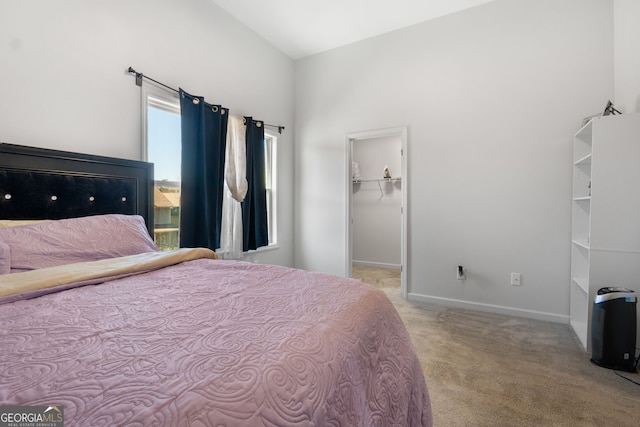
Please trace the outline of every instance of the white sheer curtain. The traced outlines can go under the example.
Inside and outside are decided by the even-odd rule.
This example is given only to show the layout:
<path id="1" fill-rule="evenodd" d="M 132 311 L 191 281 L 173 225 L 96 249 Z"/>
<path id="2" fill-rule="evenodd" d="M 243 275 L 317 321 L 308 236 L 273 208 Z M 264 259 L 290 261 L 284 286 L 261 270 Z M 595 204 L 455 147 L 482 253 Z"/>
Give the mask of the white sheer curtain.
<path id="1" fill-rule="evenodd" d="M 222 210 L 221 243 L 222 258 L 227 259 L 237 259 L 242 258 L 243 250 L 242 214 L 241 202 L 245 199 L 248 187 L 246 176 L 246 128 L 243 117 L 229 116 L 226 139 L 224 193 Z"/>

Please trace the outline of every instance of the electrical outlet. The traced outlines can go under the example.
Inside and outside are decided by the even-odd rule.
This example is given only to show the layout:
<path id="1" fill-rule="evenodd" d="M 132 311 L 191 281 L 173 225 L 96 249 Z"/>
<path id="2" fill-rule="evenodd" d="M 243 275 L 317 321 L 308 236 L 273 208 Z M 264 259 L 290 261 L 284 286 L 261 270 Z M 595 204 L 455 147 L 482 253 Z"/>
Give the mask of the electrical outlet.
<path id="1" fill-rule="evenodd" d="M 521 286 L 521 274 L 519 273 L 513 273 L 512 271 L 511 276 L 511 282 L 510 282 L 512 286 Z"/>
<path id="2" fill-rule="evenodd" d="M 465 270 L 463 266 L 458 266 L 457 269 L 457 279 L 460 280 L 465 280 L 466 278 Z"/>

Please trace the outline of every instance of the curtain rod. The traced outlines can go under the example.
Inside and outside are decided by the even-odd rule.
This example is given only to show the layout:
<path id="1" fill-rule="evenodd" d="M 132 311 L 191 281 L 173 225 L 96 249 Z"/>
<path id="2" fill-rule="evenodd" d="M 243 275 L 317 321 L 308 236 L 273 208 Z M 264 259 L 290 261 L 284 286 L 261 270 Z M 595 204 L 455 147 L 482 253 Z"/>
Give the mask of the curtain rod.
<path id="1" fill-rule="evenodd" d="M 136 82 L 135 82 L 137 86 L 142 86 L 142 80 L 143 78 L 151 81 L 157 84 L 175 92 L 178 93 L 180 92 L 178 90 L 169 86 L 138 72 L 131 67 L 129 67 L 127 71 L 128 73 L 135 74 L 136 78 Z M 268 124 L 263 122 L 265 127 L 266 126 L 278 129 L 278 133 L 281 134 L 285 127 L 280 125 L 274 125 Z"/>

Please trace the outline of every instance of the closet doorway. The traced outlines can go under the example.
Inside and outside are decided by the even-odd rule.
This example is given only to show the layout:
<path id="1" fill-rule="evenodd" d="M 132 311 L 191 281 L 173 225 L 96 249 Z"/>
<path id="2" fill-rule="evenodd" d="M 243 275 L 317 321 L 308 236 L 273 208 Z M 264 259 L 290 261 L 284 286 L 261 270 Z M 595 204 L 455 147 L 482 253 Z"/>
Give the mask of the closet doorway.
<path id="1" fill-rule="evenodd" d="M 346 269 L 348 277 L 355 277 L 354 272 L 370 271 L 382 280 L 394 280 L 399 276 L 401 296 L 407 299 L 407 217 L 406 213 L 407 189 L 407 127 L 385 129 L 346 134 L 347 179 L 346 246 L 347 262 Z"/>

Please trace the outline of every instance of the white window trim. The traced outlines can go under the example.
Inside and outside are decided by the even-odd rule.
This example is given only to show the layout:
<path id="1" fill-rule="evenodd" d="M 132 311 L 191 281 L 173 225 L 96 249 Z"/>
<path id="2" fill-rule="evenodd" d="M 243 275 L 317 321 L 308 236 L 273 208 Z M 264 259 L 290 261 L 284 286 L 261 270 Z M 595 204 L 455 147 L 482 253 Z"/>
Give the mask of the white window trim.
<path id="1" fill-rule="evenodd" d="M 143 82 L 141 89 L 141 133 L 141 161 L 148 161 L 148 107 L 150 106 L 170 112 L 180 114 L 180 106 L 178 93 L 165 88 Z"/>
<path id="2" fill-rule="evenodd" d="M 278 169 L 278 154 L 277 156 L 278 136 L 273 132 L 265 129 L 265 138 L 269 138 L 272 140 L 271 147 L 271 186 L 270 190 L 271 194 L 271 200 L 275 202 L 271 204 L 271 212 L 272 216 L 271 221 L 269 221 L 270 228 L 269 229 L 269 235 L 272 236 L 273 243 L 269 243 L 268 248 L 278 248 Z"/>

